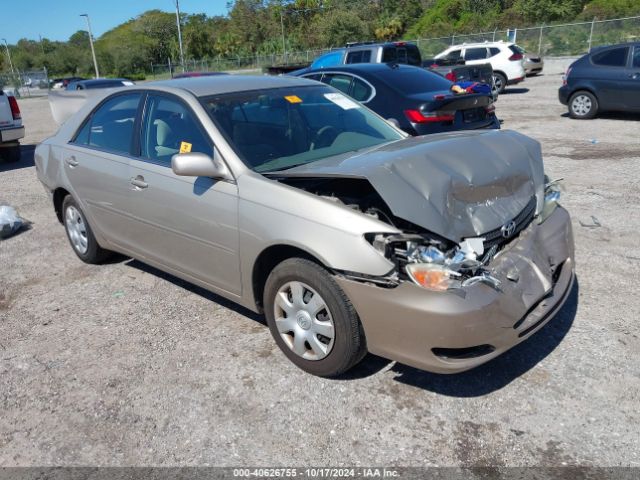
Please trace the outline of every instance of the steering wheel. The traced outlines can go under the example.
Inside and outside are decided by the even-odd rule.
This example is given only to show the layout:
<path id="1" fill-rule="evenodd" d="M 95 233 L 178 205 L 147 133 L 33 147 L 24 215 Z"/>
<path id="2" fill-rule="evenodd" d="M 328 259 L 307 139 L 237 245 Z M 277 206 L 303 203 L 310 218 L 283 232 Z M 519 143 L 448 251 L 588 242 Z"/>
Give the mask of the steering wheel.
<path id="1" fill-rule="evenodd" d="M 312 141 L 310 149 L 313 150 L 330 146 L 335 140 L 339 133 L 337 129 L 331 125 L 327 125 L 319 129 L 315 136 L 313 141 Z"/>

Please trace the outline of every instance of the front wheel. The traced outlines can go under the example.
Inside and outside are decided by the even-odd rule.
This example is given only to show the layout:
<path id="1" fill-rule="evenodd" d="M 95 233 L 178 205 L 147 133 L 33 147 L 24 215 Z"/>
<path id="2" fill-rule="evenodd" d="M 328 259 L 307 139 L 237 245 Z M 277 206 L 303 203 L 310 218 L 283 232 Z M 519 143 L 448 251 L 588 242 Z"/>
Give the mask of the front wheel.
<path id="1" fill-rule="evenodd" d="M 278 346 L 295 365 L 309 373 L 324 377 L 335 377 L 346 371 L 360 361 L 366 353 L 365 338 L 357 313 L 346 295 L 328 272 L 317 264 L 303 258 L 293 258 L 284 261 L 274 268 L 267 280 L 264 293 L 265 313 L 270 330 Z"/>
<path id="2" fill-rule="evenodd" d="M 588 91 L 579 91 L 572 95 L 569 101 L 569 113 L 572 119 L 590 119 L 596 116 L 598 109 L 598 102 L 596 97 Z"/>

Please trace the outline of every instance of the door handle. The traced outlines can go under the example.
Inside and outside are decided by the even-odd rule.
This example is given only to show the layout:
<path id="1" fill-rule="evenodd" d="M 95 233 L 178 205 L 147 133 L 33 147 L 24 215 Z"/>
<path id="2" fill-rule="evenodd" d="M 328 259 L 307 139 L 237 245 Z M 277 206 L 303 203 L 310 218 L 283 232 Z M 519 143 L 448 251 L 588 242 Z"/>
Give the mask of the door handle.
<path id="1" fill-rule="evenodd" d="M 74 168 L 79 165 L 79 163 L 76 159 L 75 156 L 70 156 L 65 159 L 65 162 L 72 168 Z"/>
<path id="2" fill-rule="evenodd" d="M 130 178 L 130 183 L 137 189 L 144 189 L 148 187 L 148 183 L 145 182 L 143 176 L 139 175 L 134 178 Z"/>

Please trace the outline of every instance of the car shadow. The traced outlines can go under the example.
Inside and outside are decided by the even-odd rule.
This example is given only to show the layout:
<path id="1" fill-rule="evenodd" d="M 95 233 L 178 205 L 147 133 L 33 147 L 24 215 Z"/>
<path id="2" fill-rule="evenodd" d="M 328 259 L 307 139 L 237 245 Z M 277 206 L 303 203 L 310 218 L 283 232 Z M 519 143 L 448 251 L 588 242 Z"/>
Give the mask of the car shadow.
<path id="1" fill-rule="evenodd" d="M 266 322 L 264 315 L 258 314 L 232 301 L 198 286 L 181 279 L 135 259 L 127 258 L 124 263 L 128 266 L 161 278 L 179 287 L 202 297 L 223 307 L 234 311 L 248 318 L 266 326 Z"/>
<path id="2" fill-rule="evenodd" d="M 489 362 L 469 371 L 451 375 L 430 373 L 397 363 L 390 369 L 397 374 L 396 381 L 446 396 L 466 398 L 486 395 L 501 389 L 531 369 L 555 350 L 569 331 L 574 321 L 577 311 L 579 292 L 579 285 L 576 277 L 574 285 L 564 305 L 551 321 L 525 341 Z"/>
<path id="3" fill-rule="evenodd" d="M 601 112 L 603 113 L 598 113 L 594 120 L 601 119 L 607 120 L 630 121 L 640 121 L 640 113 L 632 112 Z M 566 118 L 571 118 L 568 112 L 565 112 L 559 116 L 561 117 Z M 583 121 L 589 121 L 588 119 Z"/>
<path id="4" fill-rule="evenodd" d="M 17 162 L 7 162 L 0 158 L 0 173 L 24 168 L 32 167 L 35 165 L 34 160 L 34 152 L 37 144 L 29 144 L 20 146 L 21 152 L 21 160 Z"/>
<path id="5" fill-rule="evenodd" d="M 521 94 L 527 93 L 531 90 L 528 88 L 519 88 L 507 87 L 500 95 Z"/>

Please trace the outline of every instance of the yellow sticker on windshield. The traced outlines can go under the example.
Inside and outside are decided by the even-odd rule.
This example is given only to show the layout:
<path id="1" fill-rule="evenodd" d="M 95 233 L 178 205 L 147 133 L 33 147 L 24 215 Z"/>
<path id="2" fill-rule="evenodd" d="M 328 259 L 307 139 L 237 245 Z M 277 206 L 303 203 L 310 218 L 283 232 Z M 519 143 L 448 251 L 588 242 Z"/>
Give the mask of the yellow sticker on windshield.
<path id="1" fill-rule="evenodd" d="M 287 96 L 283 97 L 289 102 L 292 103 L 302 103 L 302 99 L 295 95 L 289 95 L 291 96 Z"/>
<path id="2" fill-rule="evenodd" d="M 182 141 L 180 145 L 180 149 L 179 152 L 182 153 L 187 153 L 191 152 L 192 146 L 192 144 L 184 141 Z"/>

